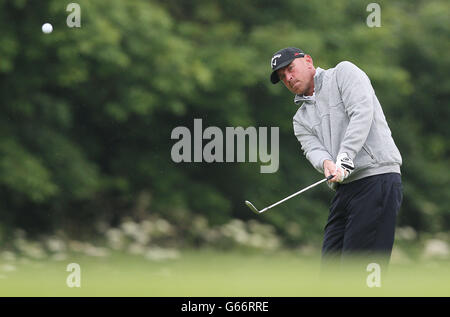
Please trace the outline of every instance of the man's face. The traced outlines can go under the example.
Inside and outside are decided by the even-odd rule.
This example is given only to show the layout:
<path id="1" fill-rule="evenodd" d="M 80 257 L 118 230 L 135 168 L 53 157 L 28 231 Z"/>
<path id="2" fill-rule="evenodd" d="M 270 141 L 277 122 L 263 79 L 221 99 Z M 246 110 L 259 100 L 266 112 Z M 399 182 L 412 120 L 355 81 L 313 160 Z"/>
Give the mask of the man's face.
<path id="1" fill-rule="evenodd" d="M 285 67 L 278 70 L 277 72 L 280 79 L 285 85 L 292 93 L 302 95 L 306 94 L 307 95 L 312 94 L 313 90 L 313 87 L 315 70 L 313 66 L 311 57 L 307 55 L 303 58 L 297 58 L 293 60 L 290 64 Z"/>

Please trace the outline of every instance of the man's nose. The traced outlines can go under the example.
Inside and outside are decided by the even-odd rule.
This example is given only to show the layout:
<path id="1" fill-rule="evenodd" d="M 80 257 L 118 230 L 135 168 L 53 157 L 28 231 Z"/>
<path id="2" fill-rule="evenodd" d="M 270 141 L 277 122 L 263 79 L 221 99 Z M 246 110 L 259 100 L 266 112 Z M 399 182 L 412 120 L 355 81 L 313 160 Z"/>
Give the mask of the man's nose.
<path id="1" fill-rule="evenodd" d="M 287 82 L 291 87 L 294 81 L 294 77 L 292 75 L 288 75 L 286 78 Z"/>
<path id="2" fill-rule="evenodd" d="M 285 77 L 286 78 L 289 83 L 293 78 L 292 74 L 288 72 L 286 72 Z"/>

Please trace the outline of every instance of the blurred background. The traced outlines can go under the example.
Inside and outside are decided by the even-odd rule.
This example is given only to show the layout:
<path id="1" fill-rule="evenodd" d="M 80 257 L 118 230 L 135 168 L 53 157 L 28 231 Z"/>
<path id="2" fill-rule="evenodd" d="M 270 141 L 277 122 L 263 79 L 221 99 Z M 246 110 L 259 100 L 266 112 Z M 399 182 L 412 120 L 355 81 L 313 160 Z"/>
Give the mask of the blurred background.
<path id="1" fill-rule="evenodd" d="M 182 259 L 183 250 L 214 250 L 219 253 L 232 250 L 265 251 L 289 250 L 293 254 L 320 253 L 323 232 L 333 192 L 324 184 L 261 215 L 255 215 L 242 203 L 248 199 L 261 208 L 279 200 L 323 177 L 307 161 L 293 132 L 292 117 L 298 109 L 290 92 L 281 85 L 272 85 L 269 80 L 271 55 L 282 47 L 297 46 L 313 57 L 315 66 L 328 69 L 345 60 L 353 62 L 367 73 L 371 80 L 403 159 L 402 174 L 404 197 L 399 215 L 393 262 L 432 258 L 448 259 L 450 255 L 449 120 L 450 79 L 449 2 L 444 0 L 417 1 L 377 1 L 381 9 L 381 28 L 366 25 L 368 1 L 168 0 L 115 0 L 77 1 L 81 8 L 81 27 L 69 28 L 66 23 L 68 1 L 0 0 L 0 246 L 4 280 L 16 269 L 15 258 L 69 260 L 72 251 L 100 257 L 116 252 L 150 259 Z M 171 158 L 171 132 L 175 127 L 185 126 L 193 131 L 194 117 L 203 119 L 203 127 L 279 127 L 279 171 L 272 174 L 260 174 L 260 163 L 174 163 Z M 48 21 L 55 31 L 45 35 L 40 28 Z"/>

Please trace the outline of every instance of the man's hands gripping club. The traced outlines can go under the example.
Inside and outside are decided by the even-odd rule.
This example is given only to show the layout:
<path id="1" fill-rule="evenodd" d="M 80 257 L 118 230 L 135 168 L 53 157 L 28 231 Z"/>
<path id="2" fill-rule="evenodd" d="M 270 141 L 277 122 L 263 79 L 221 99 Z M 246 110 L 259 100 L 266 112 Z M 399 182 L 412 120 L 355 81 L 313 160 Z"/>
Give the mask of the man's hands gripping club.
<path id="1" fill-rule="evenodd" d="M 335 163 L 329 160 L 325 160 L 323 164 L 325 177 L 332 175 L 336 175 L 328 182 L 333 183 L 340 183 L 345 179 L 352 173 L 354 169 L 354 165 L 352 160 L 348 156 L 346 152 L 339 154 Z"/>

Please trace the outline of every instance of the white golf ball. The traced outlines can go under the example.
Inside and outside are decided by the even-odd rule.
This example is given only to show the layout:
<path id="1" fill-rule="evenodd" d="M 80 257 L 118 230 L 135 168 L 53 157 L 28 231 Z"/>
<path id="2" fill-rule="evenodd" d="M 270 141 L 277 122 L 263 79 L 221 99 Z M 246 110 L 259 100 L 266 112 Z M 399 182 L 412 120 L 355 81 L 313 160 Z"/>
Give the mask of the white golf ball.
<path id="1" fill-rule="evenodd" d="M 48 34 L 52 32 L 53 31 L 53 27 L 50 23 L 46 23 L 42 25 L 42 31 L 46 34 Z"/>

